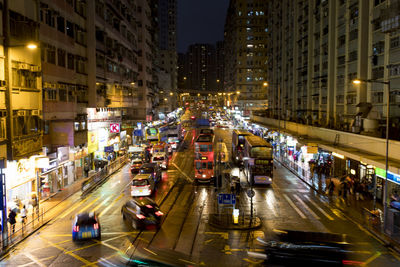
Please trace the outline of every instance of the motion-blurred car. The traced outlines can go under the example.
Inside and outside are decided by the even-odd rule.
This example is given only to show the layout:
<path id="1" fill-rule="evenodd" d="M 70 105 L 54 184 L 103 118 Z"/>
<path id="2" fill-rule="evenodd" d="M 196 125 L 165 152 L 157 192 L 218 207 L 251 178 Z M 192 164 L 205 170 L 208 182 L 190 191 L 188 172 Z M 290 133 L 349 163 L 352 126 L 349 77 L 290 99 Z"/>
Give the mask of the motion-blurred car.
<path id="1" fill-rule="evenodd" d="M 133 179 L 131 185 L 131 197 L 150 196 L 155 190 L 155 183 L 151 175 L 152 174 L 137 174 Z"/>
<path id="2" fill-rule="evenodd" d="M 144 229 L 150 226 L 154 226 L 158 228 L 161 226 L 161 222 L 164 214 L 160 210 L 157 204 L 151 199 L 146 197 L 146 198 L 131 199 L 125 203 L 121 209 L 121 214 L 122 212 L 123 219 L 131 222 L 133 228 L 138 229 Z"/>
<path id="3" fill-rule="evenodd" d="M 152 158 L 151 162 L 154 163 L 158 164 L 164 170 L 168 168 L 168 156 L 164 153 L 155 153 Z"/>
<path id="4" fill-rule="evenodd" d="M 140 169 L 143 164 L 143 159 L 139 158 L 134 158 L 131 162 L 131 164 L 130 169 L 131 173 L 135 173 L 139 172 Z"/>
<path id="5" fill-rule="evenodd" d="M 94 212 L 89 213 L 85 212 L 86 213 L 81 213 L 76 216 L 73 225 L 72 233 L 72 237 L 73 241 L 95 238 L 99 240 L 101 239 L 101 231 L 100 224 L 98 218 Z"/>
<path id="6" fill-rule="evenodd" d="M 140 174 L 151 174 L 153 179 L 155 182 L 159 182 L 161 179 L 162 173 L 160 168 L 158 164 L 156 163 L 146 163 L 142 165 L 139 171 Z"/>

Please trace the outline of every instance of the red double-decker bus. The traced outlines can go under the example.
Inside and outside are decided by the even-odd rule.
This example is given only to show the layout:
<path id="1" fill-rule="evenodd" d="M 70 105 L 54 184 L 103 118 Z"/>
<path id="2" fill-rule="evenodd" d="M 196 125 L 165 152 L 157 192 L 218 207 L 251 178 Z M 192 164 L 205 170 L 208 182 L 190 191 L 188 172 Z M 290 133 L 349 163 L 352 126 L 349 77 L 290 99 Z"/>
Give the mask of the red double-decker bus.
<path id="1" fill-rule="evenodd" d="M 214 158 L 213 135 L 207 134 L 200 134 L 197 138 L 194 144 L 194 151 L 195 155 L 194 160 L 195 176 L 195 180 L 199 182 L 207 182 L 211 181 L 214 177 L 214 166 L 215 168 Z"/>

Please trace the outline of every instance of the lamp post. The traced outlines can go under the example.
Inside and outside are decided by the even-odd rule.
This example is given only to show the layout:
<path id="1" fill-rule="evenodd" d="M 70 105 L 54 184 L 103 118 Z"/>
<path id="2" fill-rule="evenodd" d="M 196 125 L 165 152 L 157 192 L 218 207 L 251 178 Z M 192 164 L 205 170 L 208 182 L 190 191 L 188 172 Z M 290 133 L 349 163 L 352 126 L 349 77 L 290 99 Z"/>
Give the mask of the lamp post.
<path id="1" fill-rule="evenodd" d="M 389 126 L 390 104 L 390 79 L 389 81 L 385 81 L 367 80 L 355 79 L 357 80 L 353 80 L 353 84 L 357 85 L 363 83 L 361 82 L 372 83 L 378 83 L 386 85 L 386 100 L 387 104 L 386 109 L 386 145 L 385 166 L 385 181 L 383 197 L 384 199 L 384 221 L 383 225 L 385 231 L 386 227 L 386 223 L 387 205 L 387 198 L 388 166 L 388 162 L 389 140 Z M 376 192 L 374 192 L 374 200 L 376 197 Z"/>

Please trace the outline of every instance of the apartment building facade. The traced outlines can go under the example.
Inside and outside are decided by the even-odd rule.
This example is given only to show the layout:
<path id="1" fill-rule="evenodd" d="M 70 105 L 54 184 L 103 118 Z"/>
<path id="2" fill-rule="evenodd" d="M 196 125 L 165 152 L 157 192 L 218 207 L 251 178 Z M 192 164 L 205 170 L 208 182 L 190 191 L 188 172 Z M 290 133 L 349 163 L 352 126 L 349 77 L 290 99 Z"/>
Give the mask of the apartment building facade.
<path id="1" fill-rule="evenodd" d="M 234 103 L 243 110 L 248 110 L 265 107 L 267 103 L 266 84 L 266 75 L 267 59 L 266 52 L 267 34 L 266 19 L 267 21 L 266 11 L 267 1 L 231 0 L 228 8 L 224 31 L 225 68 L 224 73 L 224 91 L 235 95 Z"/>
<path id="2" fill-rule="evenodd" d="M 268 18 L 267 27 L 269 31 L 267 44 L 268 50 L 268 66 L 267 73 L 269 101 L 268 116 L 314 125 L 377 136 L 384 136 L 387 102 L 384 82 L 390 81 L 391 89 L 399 87 L 398 71 L 399 59 L 399 32 L 395 30 L 388 33 L 382 31 L 382 23 L 387 17 L 387 10 L 398 10 L 398 1 L 380 0 L 373 1 L 365 0 L 346 0 L 334 1 L 301 0 L 297 1 L 268 1 L 267 10 Z M 399 104 L 400 98 L 393 89 L 390 96 L 390 111 L 391 125 L 398 125 L 400 113 Z M 391 135 L 399 137 L 399 130 L 397 126 L 390 129 Z M 356 79 L 369 80 L 358 85 L 351 83 Z"/>

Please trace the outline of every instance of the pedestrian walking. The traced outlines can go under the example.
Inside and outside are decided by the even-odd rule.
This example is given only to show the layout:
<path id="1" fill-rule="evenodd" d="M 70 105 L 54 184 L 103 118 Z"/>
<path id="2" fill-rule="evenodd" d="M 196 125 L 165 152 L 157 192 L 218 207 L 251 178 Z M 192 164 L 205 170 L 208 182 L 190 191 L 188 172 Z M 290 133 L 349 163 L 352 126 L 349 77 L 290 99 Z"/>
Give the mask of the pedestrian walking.
<path id="1" fill-rule="evenodd" d="M 23 205 L 23 207 L 20 212 L 22 223 L 23 227 L 26 223 L 27 211 L 25 205 Z"/>
<path id="2" fill-rule="evenodd" d="M 31 196 L 31 198 L 29 202 L 29 203 L 32 207 L 32 217 L 34 217 L 35 212 L 39 221 L 39 213 L 38 202 L 38 198 L 36 194 L 34 192 Z"/>
<path id="3" fill-rule="evenodd" d="M 235 183 L 234 179 L 231 179 L 230 183 L 230 187 L 231 191 L 230 189 L 231 194 L 234 194 L 235 193 L 234 188 L 235 190 Z"/>
<path id="4" fill-rule="evenodd" d="M 87 162 L 85 162 L 84 167 L 85 177 L 88 177 L 89 170 L 89 166 Z"/>
<path id="5" fill-rule="evenodd" d="M 14 210 L 9 209 L 8 220 L 9 224 L 10 223 L 13 235 L 15 233 L 15 229 L 16 219 L 17 214 L 14 211 Z"/>
<path id="6" fill-rule="evenodd" d="M 335 186 L 332 178 L 331 177 L 330 182 L 328 186 L 328 191 L 329 195 L 333 196 L 332 195 L 334 191 L 335 187 Z"/>

